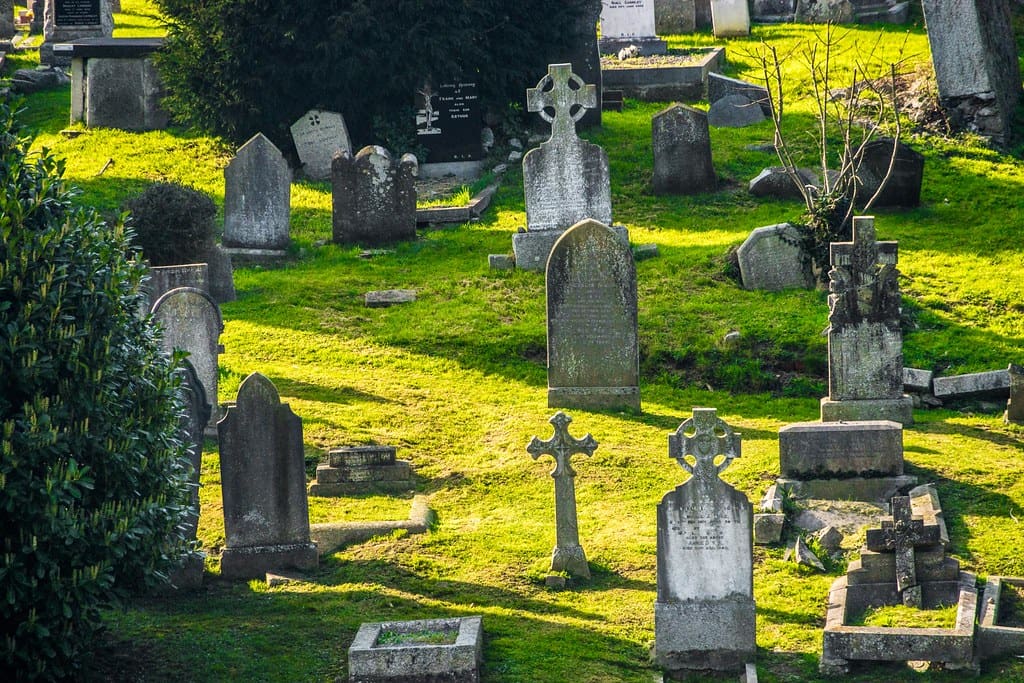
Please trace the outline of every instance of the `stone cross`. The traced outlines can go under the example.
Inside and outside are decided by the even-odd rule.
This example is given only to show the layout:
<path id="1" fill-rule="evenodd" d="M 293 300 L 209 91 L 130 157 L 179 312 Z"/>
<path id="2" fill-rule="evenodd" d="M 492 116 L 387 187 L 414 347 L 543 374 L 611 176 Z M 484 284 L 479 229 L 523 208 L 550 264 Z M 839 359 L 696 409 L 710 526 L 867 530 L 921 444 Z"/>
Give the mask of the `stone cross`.
<path id="1" fill-rule="evenodd" d="M 892 521 L 882 520 L 881 529 L 869 529 L 866 536 L 866 544 L 869 550 L 876 552 L 895 551 L 897 589 L 901 594 L 903 605 L 921 607 L 921 588 L 916 579 L 915 556 L 915 547 L 935 544 L 939 542 L 939 527 L 935 525 L 925 525 L 923 519 L 912 517 L 911 500 L 909 496 L 896 496 L 891 499 Z"/>
<path id="2" fill-rule="evenodd" d="M 547 75 L 543 77 L 536 87 L 527 90 L 527 104 L 529 112 L 538 112 L 544 120 L 552 124 L 551 139 L 556 140 L 575 137 L 575 123 L 584 117 L 586 110 L 598 107 L 596 86 L 584 84 L 583 80 L 572 72 L 572 64 L 551 64 Z M 554 109 L 554 117 L 547 113 L 546 108 Z M 576 84 L 575 89 L 570 84 Z"/>
<path id="3" fill-rule="evenodd" d="M 677 431 L 669 435 L 669 455 L 678 461 L 680 465 L 699 480 L 709 481 L 715 479 L 735 458 L 740 457 L 741 447 L 741 436 L 735 433 L 724 421 L 717 417 L 717 410 L 713 408 L 694 408 L 692 417 L 681 424 Z M 689 454 L 696 460 L 692 466 L 686 458 Z M 720 464 L 715 465 L 715 459 L 721 455 L 724 459 Z M 692 429 L 692 435 L 687 432 Z"/>
<path id="4" fill-rule="evenodd" d="M 545 442 L 533 437 L 527 447 L 529 454 L 536 460 L 542 455 L 551 455 L 555 460 L 555 467 L 551 474 L 555 481 L 556 545 L 552 553 L 551 572 L 564 571 L 581 578 L 590 579 L 590 573 L 585 553 L 579 542 L 574 480 L 575 472 L 571 466 L 571 456 L 575 454 L 592 455 L 598 444 L 589 433 L 580 440 L 569 436 L 568 426 L 573 419 L 559 410 L 549 421 L 554 427 L 554 436 Z"/>
<path id="5" fill-rule="evenodd" d="M 830 245 L 830 313 L 829 320 L 835 330 L 866 320 L 874 322 L 887 322 L 899 326 L 899 293 L 896 270 L 898 243 L 894 241 L 877 242 L 875 238 L 874 216 L 858 216 L 853 218 L 852 242 L 835 242 Z"/>

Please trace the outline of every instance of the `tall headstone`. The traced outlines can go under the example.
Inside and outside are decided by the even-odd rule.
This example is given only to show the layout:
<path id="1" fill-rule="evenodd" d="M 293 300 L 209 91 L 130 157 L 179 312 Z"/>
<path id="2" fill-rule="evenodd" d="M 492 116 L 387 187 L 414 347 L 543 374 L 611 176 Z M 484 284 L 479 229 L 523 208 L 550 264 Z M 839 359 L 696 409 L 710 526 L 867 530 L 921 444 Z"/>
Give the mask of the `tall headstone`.
<path id="1" fill-rule="evenodd" d="M 713 30 L 715 37 L 745 36 L 750 34 L 750 23 L 749 8 L 746 0 L 710 0 Z"/>
<path id="2" fill-rule="evenodd" d="M 218 382 L 218 357 L 222 349 L 218 339 L 223 331 L 221 314 L 218 306 L 207 292 L 191 287 L 184 287 L 168 291 L 154 302 L 151 311 L 153 318 L 163 326 L 162 344 L 167 354 L 176 349 L 186 351 L 207 396 L 213 407 L 209 424 L 214 430 L 220 416 L 216 401 Z"/>
<path id="3" fill-rule="evenodd" d="M 6 50 L 10 48 L 11 40 L 15 34 L 14 14 L 13 7 L 14 5 L 13 0 L 0 0 L 0 49 Z"/>
<path id="4" fill-rule="evenodd" d="M 1014 112 L 1021 95 L 1021 76 L 1012 22 L 1011 3 L 1007 0 L 923 0 L 922 4 L 940 101 L 953 123 L 1005 141 L 1011 133 Z"/>
<path id="5" fill-rule="evenodd" d="M 555 245 L 548 260 L 546 275 L 547 301 L 548 407 L 596 409 L 640 410 L 636 269 L 631 251 L 610 228 L 594 220 L 584 220 L 565 232 Z"/>
<path id="6" fill-rule="evenodd" d="M 277 147 L 261 133 L 257 133 L 240 148 L 224 170 L 225 184 L 224 231 L 221 244 L 230 249 L 251 250 L 283 256 L 290 241 L 290 191 L 292 175 L 289 165 Z"/>
<path id="7" fill-rule="evenodd" d="M 630 46 L 636 46 L 642 55 L 667 54 L 666 42 L 656 36 L 655 19 L 655 0 L 602 0 L 600 49 L 602 53 L 617 53 L 620 49 Z"/>
<path id="8" fill-rule="evenodd" d="M 729 671 L 742 670 L 755 655 L 755 605 L 753 597 L 753 509 L 745 495 L 720 479 L 720 473 L 741 453 L 740 437 L 710 408 L 694 408 L 693 415 L 669 436 L 669 455 L 693 476 L 663 497 L 657 508 L 657 599 L 655 605 L 655 664 L 672 672 L 692 669 Z"/>
<path id="9" fill-rule="evenodd" d="M 653 191 L 657 194 L 690 194 L 715 191 L 717 181 L 712 162 L 711 144 L 707 116 L 704 112 L 682 104 L 674 104 L 652 117 L 652 138 L 654 157 Z"/>
<path id="10" fill-rule="evenodd" d="M 416 192 L 414 184 L 418 166 L 415 156 L 406 153 L 396 162 L 387 150 L 379 146 L 366 146 L 354 156 L 342 151 L 334 158 L 332 172 L 333 240 L 338 243 L 383 244 L 408 239 L 414 239 L 416 235 Z"/>
<path id="11" fill-rule="evenodd" d="M 440 83 L 437 87 L 427 81 L 418 89 L 416 95 L 416 123 L 417 143 L 426 149 L 425 163 L 420 164 L 420 175 L 424 177 L 435 177 L 451 174 L 460 177 L 473 177 L 479 175 L 483 167 L 483 147 L 481 141 L 482 118 L 478 88 L 475 82 Z"/>
<path id="12" fill-rule="evenodd" d="M 280 402 L 279 394 L 271 381 L 260 373 L 254 373 L 241 382 L 235 404 L 229 405 L 225 416 L 218 424 L 226 544 L 221 557 L 221 574 L 228 578 L 257 578 L 272 570 L 288 568 L 307 569 L 316 567 L 318 560 L 316 545 L 310 541 L 310 534 L 301 419 L 293 413 L 288 405 Z"/>
<path id="13" fill-rule="evenodd" d="M 696 9 L 694 0 L 654 0 L 656 33 L 665 35 L 693 33 L 696 29 Z"/>
<path id="14" fill-rule="evenodd" d="M 565 52 L 560 53 L 551 61 L 572 64 L 572 69 L 585 83 L 595 85 L 596 102 L 602 102 L 602 74 L 600 54 L 598 45 L 597 28 L 602 8 L 602 0 L 583 0 L 576 22 L 567 29 L 572 37 Z M 583 129 L 601 125 L 601 106 L 596 106 L 585 110 L 578 124 Z"/>
<path id="15" fill-rule="evenodd" d="M 81 38 L 111 37 L 113 30 L 113 17 L 108 0 L 46 0 L 44 13 L 43 28 L 44 42 L 40 48 L 40 63 L 44 64 L 66 66 L 70 66 L 70 57 L 58 57 L 54 55 L 53 45 Z M 35 7 L 41 4 L 37 1 Z"/>
<path id="16" fill-rule="evenodd" d="M 186 358 L 177 372 L 181 378 L 180 392 L 185 408 L 179 427 L 180 438 L 188 446 L 190 463 L 192 467 L 190 483 L 192 489 L 191 510 L 186 521 L 187 535 L 190 540 L 196 540 L 200 512 L 199 493 L 204 431 L 211 415 L 211 406 L 193 365 Z M 171 585 L 180 588 L 193 588 L 201 585 L 204 563 L 202 553 L 189 558 L 181 569 L 171 575 Z"/>
<path id="17" fill-rule="evenodd" d="M 832 243 L 830 251 L 828 355 L 829 365 L 829 396 L 821 400 L 821 418 L 823 422 L 869 420 L 890 420 L 906 425 L 913 423 L 912 399 L 903 394 L 902 334 L 900 327 L 901 300 L 896 266 L 898 247 L 897 242 L 875 242 L 874 216 L 853 217 L 853 242 Z"/>
<path id="18" fill-rule="evenodd" d="M 574 478 L 575 472 L 571 465 L 571 455 L 580 454 L 591 456 L 599 445 L 588 432 L 581 440 L 572 437 L 567 430 L 572 418 L 559 411 L 549 421 L 554 427 L 554 436 L 543 442 L 534 436 L 527 446 L 528 453 L 536 460 L 542 455 L 551 455 L 555 460 L 555 469 L 551 472 L 555 485 L 556 541 L 552 554 L 550 572 L 566 572 L 578 578 L 589 579 L 590 573 L 585 553 L 579 540 Z"/>
<path id="19" fill-rule="evenodd" d="M 596 89 L 573 73 L 569 64 L 549 65 L 549 72 L 534 88 L 527 91 L 528 111 L 539 113 L 542 118 L 551 124 L 551 138 L 526 154 L 523 160 L 523 177 L 528 230 L 513 235 L 513 246 L 517 267 L 532 270 L 542 270 L 555 240 L 567 229 L 582 220 L 590 218 L 609 225 L 612 218 L 609 168 L 607 155 L 602 148 L 576 136 L 575 125 L 586 109 L 599 106 Z"/>
<path id="20" fill-rule="evenodd" d="M 305 175 L 313 180 L 325 180 L 331 178 L 332 161 L 335 155 L 340 152 L 351 153 L 351 142 L 344 119 L 339 113 L 315 109 L 311 109 L 290 127 L 291 135 Z"/>

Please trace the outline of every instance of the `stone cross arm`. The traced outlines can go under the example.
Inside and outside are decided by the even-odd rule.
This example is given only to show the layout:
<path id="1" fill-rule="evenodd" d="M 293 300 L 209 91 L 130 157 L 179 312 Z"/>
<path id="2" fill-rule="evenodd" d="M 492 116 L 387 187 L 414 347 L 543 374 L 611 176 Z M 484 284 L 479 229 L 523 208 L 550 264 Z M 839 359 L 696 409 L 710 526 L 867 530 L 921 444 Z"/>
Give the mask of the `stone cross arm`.
<path id="1" fill-rule="evenodd" d="M 741 453 L 741 436 L 735 433 L 724 421 L 717 417 L 717 411 L 713 408 L 694 408 L 692 417 L 681 424 L 677 431 L 669 435 L 669 455 L 680 463 L 688 472 L 701 479 L 714 479 Z M 686 459 L 687 454 L 695 457 L 695 464 L 691 466 Z M 714 461 L 719 455 L 725 459 L 717 466 Z M 693 430 L 692 435 L 687 432 Z"/>
<path id="2" fill-rule="evenodd" d="M 536 436 L 532 438 L 527 447 L 528 452 L 536 460 L 542 455 L 552 455 L 555 460 L 555 469 L 550 473 L 554 477 L 573 477 L 575 473 L 571 466 L 571 456 L 575 454 L 583 454 L 591 456 L 599 445 L 589 433 L 581 439 L 572 438 L 568 431 L 568 426 L 573 419 L 560 410 L 548 421 L 553 425 L 555 430 L 552 438 L 545 441 L 540 440 Z"/>
<path id="3" fill-rule="evenodd" d="M 536 87 L 527 90 L 527 109 L 531 112 L 538 112 L 544 120 L 552 124 L 551 139 L 561 139 L 565 137 L 575 137 L 575 122 L 580 120 L 588 110 L 598 107 L 596 86 L 585 84 L 579 76 L 573 73 L 571 64 L 549 64 L 549 72 L 538 83 Z M 546 109 L 553 109 L 554 117 L 547 113 Z"/>
<path id="4" fill-rule="evenodd" d="M 939 527 L 935 525 L 926 525 L 921 517 L 913 517 L 909 496 L 897 496 L 892 499 L 892 520 L 883 520 L 880 529 L 868 529 L 866 533 L 866 544 L 869 550 L 876 552 L 898 551 L 903 548 L 933 545 L 940 541 Z"/>

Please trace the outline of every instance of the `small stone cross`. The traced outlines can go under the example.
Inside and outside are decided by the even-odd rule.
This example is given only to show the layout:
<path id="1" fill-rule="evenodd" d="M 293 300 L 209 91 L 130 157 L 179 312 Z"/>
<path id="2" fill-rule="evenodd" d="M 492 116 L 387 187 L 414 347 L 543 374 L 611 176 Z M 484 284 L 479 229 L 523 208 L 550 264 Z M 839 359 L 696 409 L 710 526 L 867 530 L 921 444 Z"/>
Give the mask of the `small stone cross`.
<path id="1" fill-rule="evenodd" d="M 847 268 L 858 273 L 872 272 L 879 265 L 893 265 L 897 263 L 898 243 L 894 241 L 877 242 L 873 216 L 854 216 L 852 222 L 852 242 L 835 242 L 830 244 L 830 263 L 834 266 Z"/>
<path id="2" fill-rule="evenodd" d="M 571 456 L 575 454 L 592 455 L 598 444 L 589 433 L 581 439 L 572 438 L 567 430 L 572 418 L 559 411 L 549 421 L 556 431 L 551 439 L 543 441 L 534 436 L 526 448 L 535 461 L 542 455 L 552 455 L 555 460 L 555 467 L 551 474 L 555 481 L 556 545 L 552 553 L 551 572 L 564 571 L 581 578 L 590 579 L 590 573 L 585 554 L 579 542 L 574 480 L 575 472 L 571 466 Z"/>
<path id="3" fill-rule="evenodd" d="M 895 555 L 897 588 L 905 605 L 921 607 L 921 588 L 916 579 L 915 556 L 915 547 L 935 544 L 939 542 L 939 528 L 935 525 L 925 525 L 922 519 L 912 517 L 911 500 L 909 496 L 895 496 L 891 501 L 893 520 L 882 520 L 881 529 L 868 529 L 866 537 L 866 544 L 869 550 L 876 552 L 894 551 Z"/>
<path id="4" fill-rule="evenodd" d="M 527 90 L 527 107 L 529 112 L 538 112 L 544 120 L 552 124 L 551 139 L 559 140 L 568 137 L 575 137 L 575 122 L 583 118 L 587 110 L 598 107 L 596 86 L 584 84 L 582 78 L 572 72 L 572 64 L 553 64 L 548 66 L 549 72 L 538 83 L 536 87 Z M 550 107 L 556 113 L 553 117 L 544 110 Z M 578 106 L 578 110 L 573 113 L 573 108 Z M 578 86 L 574 89 L 570 84 Z"/>
<path id="5" fill-rule="evenodd" d="M 829 273 L 830 287 L 829 305 L 830 309 L 829 320 L 833 331 L 840 331 L 848 325 L 860 323 L 865 320 L 884 323 L 891 327 L 899 327 L 900 300 L 896 269 L 898 246 L 896 241 L 876 242 L 875 235 L 874 216 L 858 216 L 853 218 L 852 242 L 835 242 L 830 244 L 830 261 L 832 268 Z"/>
<path id="6" fill-rule="evenodd" d="M 740 457 L 741 447 L 741 435 L 735 434 L 729 426 L 717 416 L 717 410 L 713 408 L 694 408 L 692 417 L 683 422 L 675 433 L 669 434 L 669 455 L 696 478 L 703 480 L 714 480 L 728 466 L 734 458 Z M 686 459 L 687 454 L 695 457 L 695 462 L 692 466 Z M 723 461 L 716 466 L 715 459 L 723 455 Z M 692 427 L 693 435 L 687 433 Z"/>

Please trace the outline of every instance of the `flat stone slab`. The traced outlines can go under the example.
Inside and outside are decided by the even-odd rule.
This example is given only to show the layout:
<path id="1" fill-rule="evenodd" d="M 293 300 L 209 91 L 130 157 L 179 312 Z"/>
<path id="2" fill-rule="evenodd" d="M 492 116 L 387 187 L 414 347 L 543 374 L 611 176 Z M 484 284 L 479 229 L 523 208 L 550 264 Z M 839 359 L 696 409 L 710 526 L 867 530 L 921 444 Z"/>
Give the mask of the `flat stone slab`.
<path id="1" fill-rule="evenodd" d="M 822 422 L 837 422 L 844 421 L 849 422 L 875 420 L 888 420 L 901 423 L 905 426 L 913 424 L 913 401 L 910 396 L 893 399 L 833 400 L 826 397 L 820 401 L 821 418 Z"/>
<path id="2" fill-rule="evenodd" d="M 416 290 L 397 289 L 395 290 L 384 290 L 367 292 L 365 295 L 365 305 L 370 308 L 385 307 L 400 304 L 410 303 L 416 301 Z"/>
<path id="3" fill-rule="evenodd" d="M 919 393 L 931 393 L 934 374 L 933 371 L 903 367 L 903 381 L 904 391 Z"/>
<path id="4" fill-rule="evenodd" d="M 799 479 L 823 479 L 849 477 L 898 476 L 903 474 L 903 430 L 901 424 L 891 421 L 865 421 L 861 422 L 810 422 L 789 424 L 779 430 L 780 471 L 783 477 Z"/>
<path id="5" fill-rule="evenodd" d="M 361 542 L 377 536 L 388 535 L 398 530 L 404 530 L 411 534 L 425 533 L 436 519 L 435 513 L 429 508 L 429 498 L 424 495 L 415 495 L 412 501 L 408 518 L 404 520 L 394 520 L 370 522 L 333 522 L 314 524 L 310 525 L 310 536 L 315 541 L 320 556 L 328 554 L 347 544 Z"/>
<path id="6" fill-rule="evenodd" d="M 792 497 L 799 499 L 876 502 L 888 501 L 894 496 L 916 485 L 917 477 L 910 475 L 864 478 L 857 477 L 838 479 L 813 479 L 803 480 L 784 478 L 778 478 L 777 483 L 788 491 Z"/>
<path id="7" fill-rule="evenodd" d="M 362 624 L 348 652 L 349 664 L 349 683 L 383 683 L 389 681 L 397 683 L 479 683 L 479 666 L 482 661 L 482 616 L 471 616 L 458 618 L 369 623 Z M 423 642 L 423 635 L 452 635 L 452 643 Z"/>
<path id="8" fill-rule="evenodd" d="M 564 231 L 546 230 L 539 231 L 524 231 L 513 234 L 513 248 L 515 265 L 517 269 L 539 272 L 545 272 L 547 260 L 556 241 L 560 238 Z M 613 224 L 612 228 L 624 244 L 629 245 L 628 230 L 623 226 Z"/>
<path id="9" fill-rule="evenodd" d="M 1000 625 L 1008 615 L 1000 614 L 1000 599 L 1004 587 L 1012 586 L 1018 589 L 1024 589 L 1024 577 L 989 576 L 987 580 L 983 595 L 977 629 L 977 651 L 980 658 L 992 658 L 1010 655 L 1019 656 L 1024 655 L 1024 628 Z"/>
<path id="10" fill-rule="evenodd" d="M 478 219 L 489 206 L 494 194 L 498 188 L 497 183 L 488 186 L 475 195 L 466 206 L 443 206 L 423 208 L 416 208 L 416 224 L 440 224 L 465 223 Z"/>
<path id="11" fill-rule="evenodd" d="M 736 94 L 726 96 L 711 104 L 708 113 L 708 124 L 715 127 L 744 127 L 765 121 L 766 118 L 758 103 L 743 95 Z"/>
<path id="12" fill-rule="evenodd" d="M 726 76 L 719 73 L 709 73 L 707 79 L 707 99 L 710 104 L 726 96 L 734 94 L 740 94 L 757 103 L 761 109 L 765 117 L 771 117 L 772 107 L 768 91 L 765 87 Z"/>
<path id="13" fill-rule="evenodd" d="M 933 378 L 933 394 L 939 398 L 952 398 L 986 396 L 1005 399 L 1009 397 L 1010 379 L 1008 369 L 992 371 Z"/>
<path id="14" fill-rule="evenodd" d="M 765 545 L 778 543 L 782 540 L 782 535 L 785 523 L 785 515 L 781 513 L 758 513 L 753 515 L 753 531 L 754 543 L 760 545 Z"/>

